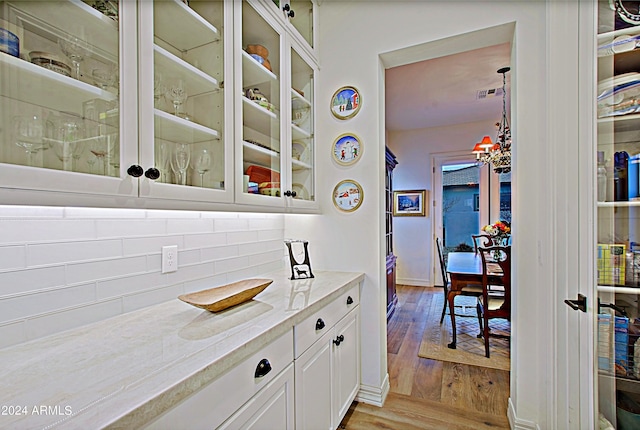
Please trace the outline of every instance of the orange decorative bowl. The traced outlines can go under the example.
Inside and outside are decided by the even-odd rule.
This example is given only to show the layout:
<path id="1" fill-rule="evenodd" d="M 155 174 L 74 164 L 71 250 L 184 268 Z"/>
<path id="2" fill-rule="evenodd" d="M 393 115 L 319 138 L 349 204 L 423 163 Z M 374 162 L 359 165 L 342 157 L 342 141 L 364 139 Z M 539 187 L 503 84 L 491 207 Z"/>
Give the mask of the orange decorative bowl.
<path id="1" fill-rule="evenodd" d="M 255 54 L 260 56 L 265 59 L 267 59 L 269 54 L 269 53 L 268 49 L 261 45 L 247 45 L 246 52 L 250 54 Z"/>

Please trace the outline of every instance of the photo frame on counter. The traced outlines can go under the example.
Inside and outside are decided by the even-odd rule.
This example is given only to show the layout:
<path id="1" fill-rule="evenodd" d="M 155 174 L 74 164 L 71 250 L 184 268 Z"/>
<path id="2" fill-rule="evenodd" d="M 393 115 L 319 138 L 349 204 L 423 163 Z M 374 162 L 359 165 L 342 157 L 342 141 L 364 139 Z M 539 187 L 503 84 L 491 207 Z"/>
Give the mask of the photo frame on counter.
<path id="1" fill-rule="evenodd" d="M 427 216 L 427 206 L 426 201 L 428 197 L 428 191 L 424 190 L 406 190 L 402 191 L 394 191 L 393 196 L 393 216 Z"/>
<path id="2" fill-rule="evenodd" d="M 337 163 L 344 166 L 352 165 L 358 161 L 362 155 L 363 149 L 363 145 L 360 139 L 354 133 L 344 133 L 335 140 L 332 146 L 332 156 Z"/>
<path id="3" fill-rule="evenodd" d="M 354 117 L 360 110 L 362 103 L 360 92 L 355 87 L 349 86 L 342 86 L 332 95 L 330 108 L 333 116 L 341 120 L 345 120 Z"/>
<path id="4" fill-rule="evenodd" d="M 352 212 L 358 209 L 362 204 L 364 196 L 364 192 L 362 186 L 354 180 L 348 179 L 340 182 L 334 187 L 332 199 L 335 206 L 338 210 L 345 212 Z"/>

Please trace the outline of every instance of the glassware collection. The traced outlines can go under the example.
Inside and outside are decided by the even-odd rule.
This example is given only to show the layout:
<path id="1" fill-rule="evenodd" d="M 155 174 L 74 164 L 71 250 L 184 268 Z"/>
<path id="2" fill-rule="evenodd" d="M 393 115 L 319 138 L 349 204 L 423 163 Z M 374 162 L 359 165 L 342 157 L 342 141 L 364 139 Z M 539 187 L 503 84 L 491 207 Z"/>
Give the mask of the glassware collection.
<path id="1" fill-rule="evenodd" d="M 124 154 L 142 154 L 141 150 L 123 151 L 121 121 L 127 113 L 120 104 L 120 95 L 123 84 L 120 77 L 126 41 L 121 40 L 120 25 L 125 26 L 121 12 L 136 13 L 136 7 L 117 0 L 53 0 L 46 2 L 19 0 L 8 2 L 0 0 L 0 76 L 20 76 L 12 84 L 0 86 L 0 112 L 7 113 L 0 116 L 0 137 L 13 144 L 0 149 L 0 163 L 102 176 L 127 177 L 121 166 Z M 144 1 L 148 16 L 154 20 L 154 25 L 138 31 L 153 31 L 153 44 L 149 46 L 153 57 L 153 105 L 143 113 L 147 101 L 137 100 L 140 110 L 137 115 L 151 115 L 152 139 L 126 145 L 153 145 L 154 160 L 145 162 L 145 168 L 154 167 L 160 172 L 159 183 L 214 188 L 224 188 L 224 162 L 214 164 L 215 160 L 224 159 L 224 146 L 221 139 L 224 109 L 211 113 L 212 107 L 224 105 L 224 95 L 221 86 L 224 76 L 223 62 L 208 62 L 209 57 L 223 58 L 222 27 L 225 5 L 208 6 L 198 3 L 199 12 L 186 2 Z M 139 36 L 129 33 L 130 43 Z M 183 29 L 188 27 L 191 32 L 185 37 Z M 194 121 L 200 113 L 201 122 Z M 124 159 L 129 167 L 133 161 Z M 133 163 L 144 163 L 134 159 Z"/>

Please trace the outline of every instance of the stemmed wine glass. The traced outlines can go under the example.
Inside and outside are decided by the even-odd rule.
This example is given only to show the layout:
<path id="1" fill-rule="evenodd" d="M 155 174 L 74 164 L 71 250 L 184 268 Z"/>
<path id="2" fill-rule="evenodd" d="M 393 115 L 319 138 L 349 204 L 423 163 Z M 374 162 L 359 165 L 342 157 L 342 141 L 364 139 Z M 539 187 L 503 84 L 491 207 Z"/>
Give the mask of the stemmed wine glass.
<path id="1" fill-rule="evenodd" d="M 201 187 L 204 187 L 204 174 L 208 172 L 210 169 L 212 161 L 212 157 L 210 152 L 207 148 L 203 148 L 198 151 L 195 158 L 194 167 L 196 171 L 200 174 L 201 182 Z"/>
<path id="2" fill-rule="evenodd" d="M 91 75 L 95 84 L 100 88 L 105 91 L 106 91 L 116 83 L 117 79 L 117 74 L 115 69 L 112 65 L 104 68 L 96 68 L 92 70 Z"/>
<path id="3" fill-rule="evenodd" d="M 174 106 L 174 115 L 179 116 L 181 106 L 187 99 L 187 91 L 185 81 L 181 78 L 171 78 L 168 83 L 166 93 L 166 97 L 171 100 Z"/>
<path id="4" fill-rule="evenodd" d="M 16 116 L 13 120 L 16 145 L 22 148 L 26 151 L 27 164 L 34 167 L 34 155 L 41 151 L 49 148 L 49 144 L 44 141 L 44 136 L 45 122 L 41 115 L 36 114 Z"/>
<path id="5" fill-rule="evenodd" d="M 183 143 L 176 143 L 176 144 L 172 152 L 171 161 L 171 167 L 177 177 L 177 183 L 181 185 L 186 185 L 186 172 L 189 166 L 190 159 L 191 155 L 190 152 L 190 148 L 187 144 Z"/>
<path id="6" fill-rule="evenodd" d="M 74 36 L 70 36 L 69 38 L 63 39 L 59 39 L 58 43 L 63 53 L 71 60 L 74 67 L 73 72 L 74 78 L 80 80 L 80 64 L 88 54 L 89 50 L 86 42 Z"/>
<path id="7" fill-rule="evenodd" d="M 47 119 L 46 124 L 46 135 L 56 155 L 63 165 L 63 170 L 68 171 L 72 170 L 72 164 L 74 156 L 82 146 L 82 140 L 84 136 L 84 130 L 82 126 L 82 118 L 78 115 L 74 114 L 62 113 L 58 115 L 51 113 Z"/>
<path id="8" fill-rule="evenodd" d="M 157 167 L 160 171 L 160 181 L 166 183 L 170 182 L 169 176 L 170 168 L 170 161 L 172 154 L 170 143 L 163 140 L 157 147 L 157 151 L 156 155 L 157 159 L 156 164 Z"/>
<path id="9" fill-rule="evenodd" d="M 165 83 L 164 83 L 162 74 L 158 71 L 154 71 L 154 107 L 159 108 L 160 106 L 161 98 L 164 97 L 167 90 Z"/>

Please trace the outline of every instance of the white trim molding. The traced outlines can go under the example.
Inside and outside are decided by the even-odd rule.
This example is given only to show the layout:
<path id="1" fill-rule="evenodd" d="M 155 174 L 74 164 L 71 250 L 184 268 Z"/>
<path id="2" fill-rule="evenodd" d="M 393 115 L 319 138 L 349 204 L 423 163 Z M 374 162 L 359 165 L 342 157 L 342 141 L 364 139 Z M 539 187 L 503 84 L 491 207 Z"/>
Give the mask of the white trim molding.
<path id="1" fill-rule="evenodd" d="M 389 377 L 388 372 L 384 379 L 381 387 L 372 386 L 361 384 L 360 389 L 357 394 L 355 400 L 363 403 L 370 404 L 375 406 L 382 407 L 390 390 Z"/>
<path id="2" fill-rule="evenodd" d="M 534 422 L 526 420 L 518 419 L 516 416 L 514 407 L 510 397 L 508 400 L 508 407 L 507 414 L 511 429 L 514 430 L 541 430 L 538 424 Z"/>

